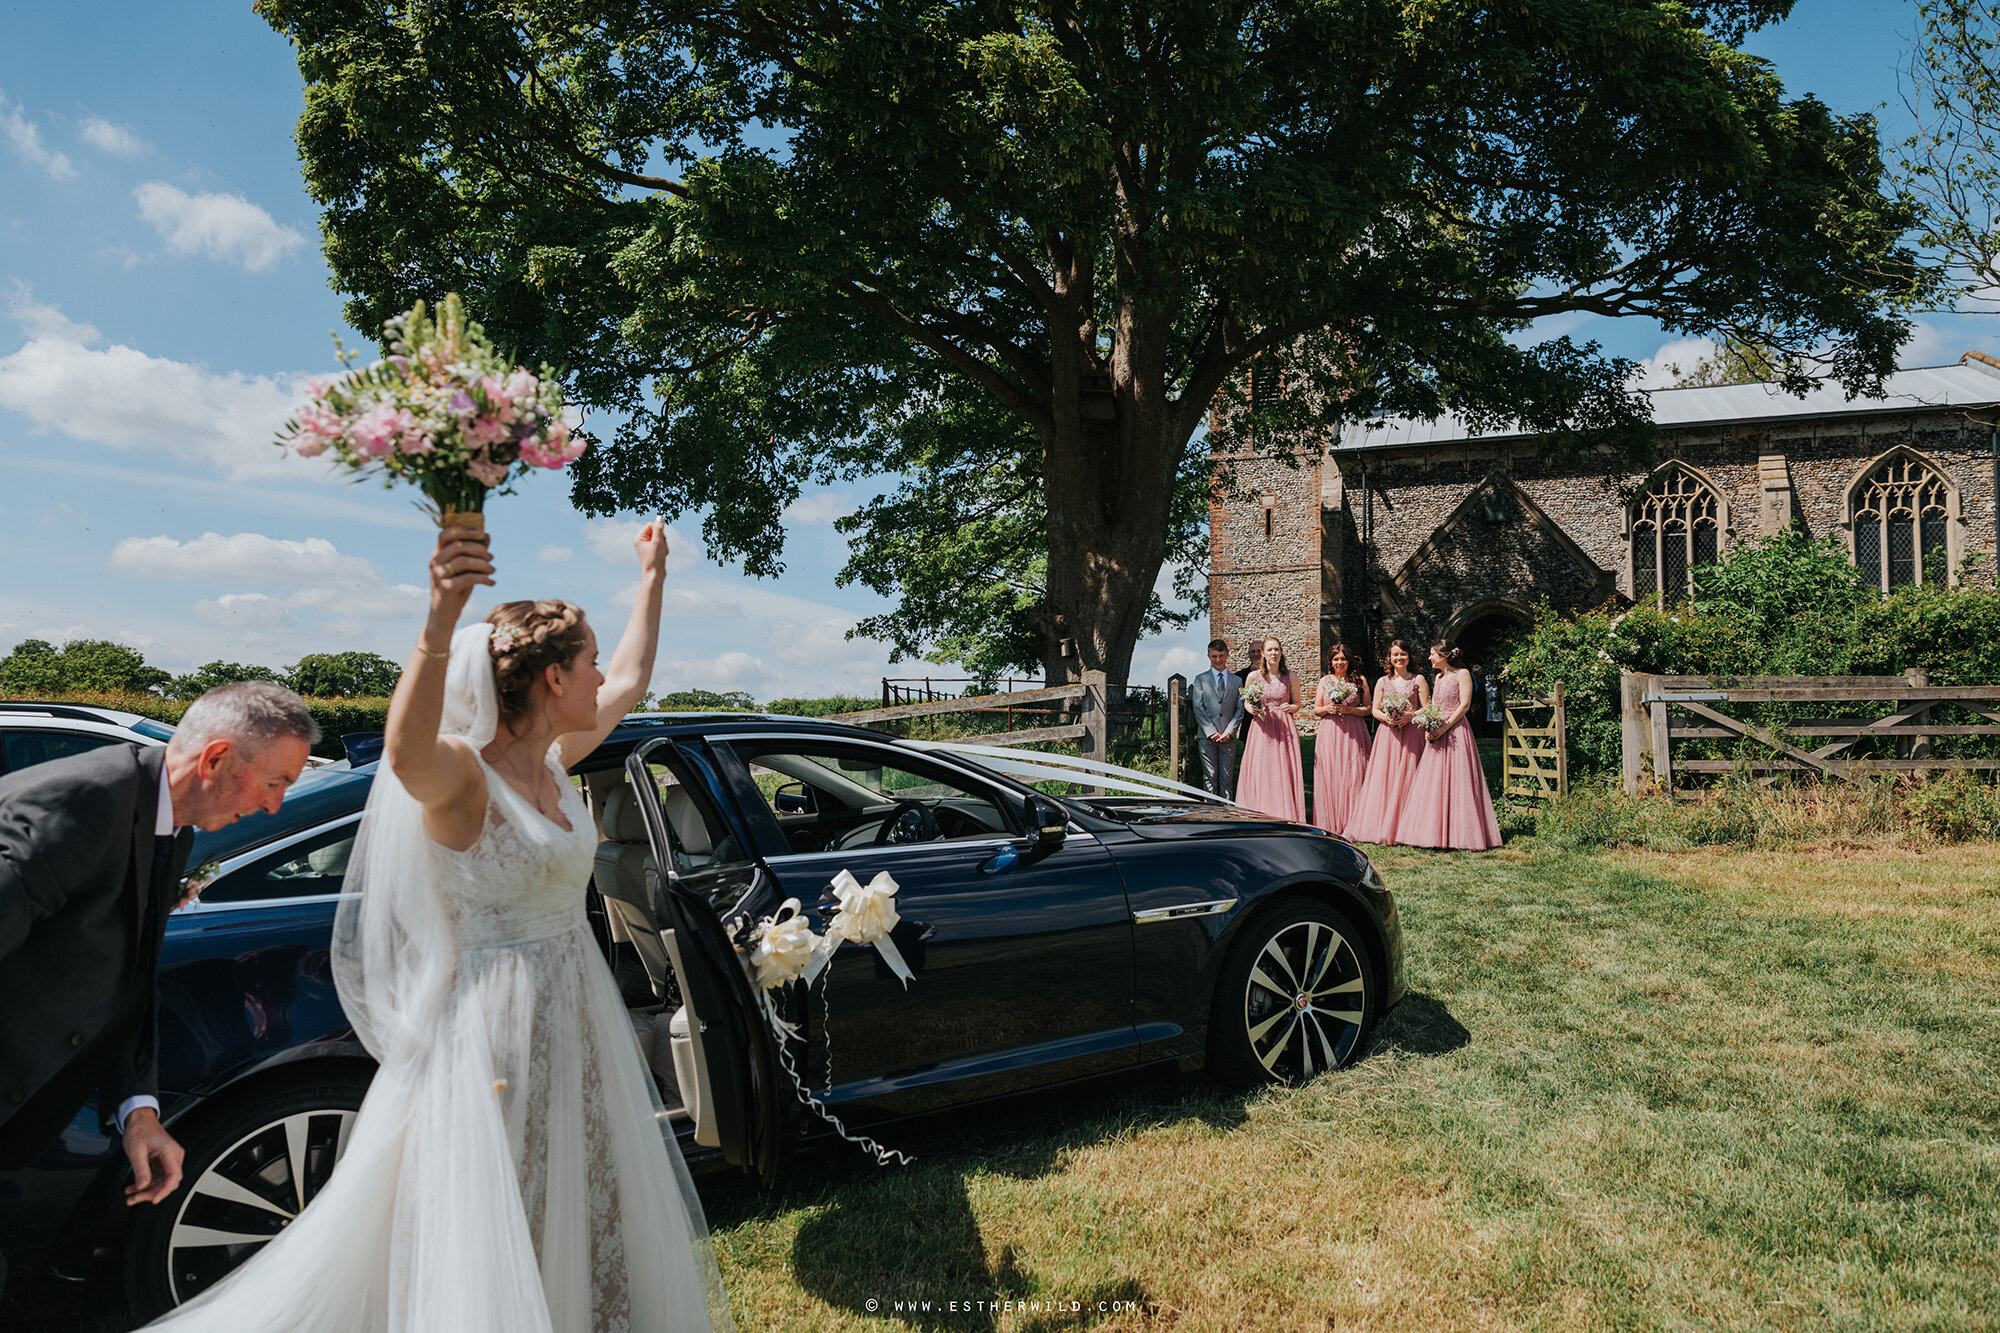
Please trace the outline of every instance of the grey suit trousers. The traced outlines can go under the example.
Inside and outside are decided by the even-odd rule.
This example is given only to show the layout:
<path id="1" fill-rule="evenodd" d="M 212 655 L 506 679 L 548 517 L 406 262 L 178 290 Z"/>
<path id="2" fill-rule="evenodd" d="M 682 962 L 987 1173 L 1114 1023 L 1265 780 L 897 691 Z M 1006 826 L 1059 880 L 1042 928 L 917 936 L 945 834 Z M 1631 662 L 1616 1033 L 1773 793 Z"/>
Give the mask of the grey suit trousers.
<path id="1" fill-rule="evenodd" d="M 1235 782 L 1236 737 L 1232 735 L 1222 742 L 1213 741 L 1206 733 L 1197 732 L 1197 746 L 1202 768 L 1203 787 L 1224 799 L 1233 799 Z"/>

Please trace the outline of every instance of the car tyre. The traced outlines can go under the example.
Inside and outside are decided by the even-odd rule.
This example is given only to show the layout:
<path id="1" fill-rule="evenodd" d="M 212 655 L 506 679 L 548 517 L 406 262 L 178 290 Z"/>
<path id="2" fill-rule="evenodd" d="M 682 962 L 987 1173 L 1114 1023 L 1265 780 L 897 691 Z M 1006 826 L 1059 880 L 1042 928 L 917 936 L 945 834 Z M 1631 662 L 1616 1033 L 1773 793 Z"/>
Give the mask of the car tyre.
<path id="1" fill-rule="evenodd" d="M 1315 900 L 1297 898 L 1248 921 L 1221 969 L 1209 1032 L 1208 1068 L 1221 1081 L 1241 1086 L 1270 1082 L 1301 1083 L 1328 1069 L 1341 1067 L 1357 1057 L 1379 1009 L 1378 983 L 1359 932 L 1339 912 Z"/>
<path id="2" fill-rule="evenodd" d="M 182 1184 L 167 1200 L 141 1210 L 128 1239 L 124 1261 L 127 1293 L 133 1312 L 148 1321 L 212 1286 L 263 1247 L 323 1188 L 345 1145 L 368 1085 L 368 1073 L 333 1073 L 268 1091 L 174 1131 L 185 1151 Z"/>

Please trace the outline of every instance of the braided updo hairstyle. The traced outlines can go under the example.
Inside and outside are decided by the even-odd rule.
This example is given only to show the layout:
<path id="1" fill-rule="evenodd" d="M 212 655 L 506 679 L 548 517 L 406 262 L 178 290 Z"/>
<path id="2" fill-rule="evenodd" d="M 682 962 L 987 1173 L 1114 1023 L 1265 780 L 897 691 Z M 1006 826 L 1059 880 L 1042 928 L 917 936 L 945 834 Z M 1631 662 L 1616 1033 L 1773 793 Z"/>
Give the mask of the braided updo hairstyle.
<path id="1" fill-rule="evenodd" d="M 560 599 L 511 601 L 498 606 L 485 618 L 494 628 L 494 642 L 489 646 L 494 663 L 501 717 L 518 718 L 528 711 L 532 686 L 550 665 L 568 666 L 586 646 L 587 634 L 582 607 Z"/>

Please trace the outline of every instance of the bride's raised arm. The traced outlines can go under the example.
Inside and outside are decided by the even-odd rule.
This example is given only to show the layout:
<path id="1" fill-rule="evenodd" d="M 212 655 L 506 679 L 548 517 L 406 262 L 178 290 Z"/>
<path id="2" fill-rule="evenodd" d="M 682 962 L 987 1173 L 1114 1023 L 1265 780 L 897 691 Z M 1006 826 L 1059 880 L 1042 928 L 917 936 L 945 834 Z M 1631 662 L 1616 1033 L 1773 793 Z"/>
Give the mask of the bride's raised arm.
<path id="1" fill-rule="evenodd" d="M 645 524 L 634 543 L 641 570 L 641 579 L 628 623 L 605 673 L 605 684 L 599 689 L 597 721 L 592 730 L 565 734 L 561 739 L 562 762 L 566 769 L 589 755 L 648 690 L 656 655 L 666 561 L 669 551 L 665 523 L 657 519 Z"/>
<path id="2" fill-rule="evenodd" d="M 476 819 L 469 832 L 438 827 L 438 820 L 447 816 L 484 785 L 473 751 L 462 742 L 439 737 L 445 696 L 449 653 L 455 627 L 475 586 L 493 586 L 493 568 L 484 535 L 468 528 L 443 528 L 429 565 L 431 608 L 391 700 L 384 745 L 384 759 L 406 789 L 424 808 L 432 836 L 449 845 L 467 844 L 479 831 Z"/>

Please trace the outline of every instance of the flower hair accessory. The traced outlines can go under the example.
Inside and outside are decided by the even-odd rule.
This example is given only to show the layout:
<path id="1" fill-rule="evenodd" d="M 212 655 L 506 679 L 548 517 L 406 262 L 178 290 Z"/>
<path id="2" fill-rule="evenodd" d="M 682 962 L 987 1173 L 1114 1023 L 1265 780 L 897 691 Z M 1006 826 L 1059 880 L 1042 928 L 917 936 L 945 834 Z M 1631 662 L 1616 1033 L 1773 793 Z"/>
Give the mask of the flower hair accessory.
<path id="1" fill-rule="evenodd" d="M 495 628 L 490 639 L 490 646 L 495 653 L 503 655 L 513 652 L 520 644 L 520 638 L 512 628 Z"/>

